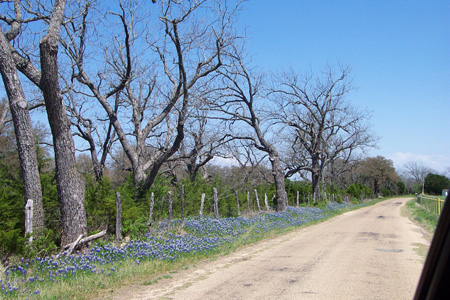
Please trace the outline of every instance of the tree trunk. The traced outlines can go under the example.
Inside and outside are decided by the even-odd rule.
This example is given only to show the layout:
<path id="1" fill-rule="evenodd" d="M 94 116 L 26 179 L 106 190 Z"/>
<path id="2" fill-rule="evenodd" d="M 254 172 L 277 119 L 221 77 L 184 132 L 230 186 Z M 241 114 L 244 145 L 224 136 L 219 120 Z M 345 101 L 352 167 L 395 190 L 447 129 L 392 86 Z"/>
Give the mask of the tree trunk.
<path id="1" fill-rule="evenodd" d="M 40 182 L 36 151 L 31 120 L 28 109 L 28 103 L 26 100 L 15 65 L 13 58 L 10 51 L 11 46 L 6 38 L 0 28 L 0 70 L 9 101 L 10 109 L 13 121 L 18 149 L 23 186 L 24 196 L 24 206 L 29 199 L 33 199 L 33 208 L 32 225 L 33 231 L 38 233 L 44 229 L 44 218 L 41 186 Z M 25 232 L 30 231 L 25 227 Z"/>
<path id="2" fill-rule="evenodd" d="M 281 166 L 280 160 L 278 156 L 279 155 L 273 155 L 269 157 L 272 165 L 272 170 L 276 189 L 277 207 L 277 211 L 286 211 L 287 199 L 285 188 L 285 180 L 283 168 Z"/>
<path id="3" fill-rule="evenodd" d="M 59 31 L 63 16 L 65 5 L 65 1 L 55 1 L 54 8 L 47 35 L 40 40 L 40 55 L 41 71 L 42 75 L 40 84 L 44 97 L 49 122 L 53 138 L 55 157 L 58 197 L 60 202 L 61 222 L 61 244 L 66 245 L 71 243 L 77 239 L 81 234 L 87 235 L 87 224 L 84 203 L 84 185 L 81 177 L 76 168 L 75 151 L 70 124 L 68 119 L 59 84 L 57 59 L 59 36 Z"/>

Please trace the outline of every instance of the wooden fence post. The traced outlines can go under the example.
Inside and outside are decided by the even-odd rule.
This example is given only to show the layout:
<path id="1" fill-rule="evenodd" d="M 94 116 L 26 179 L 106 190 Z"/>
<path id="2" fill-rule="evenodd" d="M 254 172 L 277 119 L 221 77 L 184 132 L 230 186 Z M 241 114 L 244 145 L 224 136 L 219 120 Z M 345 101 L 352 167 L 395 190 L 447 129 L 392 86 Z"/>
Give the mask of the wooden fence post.
<path id="1" fill-rule="evenodd" d="M 202 193 L 201 196 L 201 202 L 199 214 L 199 219 L 202 219 L 203 211 L 205 197 L 205 193 Z"/>
<path id="2" fill-rule="evenodd" d="M 247 192 L 247 200 L 248 210 L 250 213 L 250 194 L 248 190 Z"/>
<path id="3" fill-rule="evenodd" d="M 182 185 L 181 190 L 181 227 L 184 227 L 185 222 L 184 207 L 184 185 Z"/>
<path id="4" fill-rule="evenodd" d="M 172 217 L 172 205 L 173 201 L 172 196 L 172 192 L 170 191 L 169 190 L 168 195 L 169 208 L 168 211 L 168 230 L 170 230 Z"/>
<path id="5" fill-rule="evenodd" d="M 264 200 L 266 208 L 266 211 L 269 211 L 270 209 L 268 203 L 268 198 L 266 193 L 265 192 L 265 196 Z"/>
<path id="6" fill-rule="evenodd" d="M 258 211 L 261 212 L 260 204 L 258 194 L 256 189 L 254 190 L 257 204 Z"/>
<path id="7" fill-rule="evenodd" d="M 150 207 L 149 218 L 149 219 L 147 223 L 148 229 L 150 232 L 150 228 L 152 225 L 152 217 L 154 205 L 154 194 L 152 191 L 151 196 Z"/>
<path id="8" fill-rule="evenodd" d="M 298 208 L 299 206 L 299 191 L 297 191 L 297 197 L 296 201 L 297 199 L 296 204 Z"/>
<path id="9" fill-rule="evenodd" d="M 237 207 L 237 215 L 240 216 L 240 207 L 238 195 L 238 191 L 235 191 L 235 195 Z"/>
<path id="10" fill-rule="evenodd" d="M 32 243 L 33 239 L 32 232 L 33 234 L 33 205 L 34 207 L 33 201 L 32 199 L 28 199 L 25 208 L 25 235 L 30 234 L 29 241 L 29 243 Z"/>
<path id="11" fill-rule="evenodd" d="M 120 241 L 122 237 L 122 230 L 121 226 L 122 222 L 121 220 L 122 214 L 122 208 L 121 197 L 120 192 L 116 192 L 116 221 L 115 240 L 116 242 L 120 242 Z"/>
<path id="12" fill-rule="evenodd" d="M 213 188 L 213 192 L 214 206 L 214 214 L 216 219 L 219 219 L 218 202 L 218 199 L 217 192 L 216 188 Z"/>

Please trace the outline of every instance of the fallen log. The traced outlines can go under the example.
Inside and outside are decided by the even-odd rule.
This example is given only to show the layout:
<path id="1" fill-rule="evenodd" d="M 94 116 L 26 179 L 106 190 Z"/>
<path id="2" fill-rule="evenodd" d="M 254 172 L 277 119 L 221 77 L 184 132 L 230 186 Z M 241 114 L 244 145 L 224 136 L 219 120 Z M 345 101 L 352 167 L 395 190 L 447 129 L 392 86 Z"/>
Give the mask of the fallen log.
<path id="1" fill-rule="evenodd" d="M 80 239 L 77 243 L 77 241 L 73 243 L 63 246 L 62 249 L 65 250 L 69 248 L 73 245 L 75 247 L 75 246 L 83 244 L 102 237 L 105 235 L 106 235 L 106 229 L 96 234 Z M 74 245 L 72 244 L 76 244 Z"/>
<path id="2" fill-rule="evenodd" d="M 83 236 L 83 234 L 79 235 L 79 236 L 75 242 L 73 242 L 69 248 L 69 249 L 66 254 L 66 256 L 67 256 L 71 255 L 73 251 L 78 244 L 81 240 Z"/>

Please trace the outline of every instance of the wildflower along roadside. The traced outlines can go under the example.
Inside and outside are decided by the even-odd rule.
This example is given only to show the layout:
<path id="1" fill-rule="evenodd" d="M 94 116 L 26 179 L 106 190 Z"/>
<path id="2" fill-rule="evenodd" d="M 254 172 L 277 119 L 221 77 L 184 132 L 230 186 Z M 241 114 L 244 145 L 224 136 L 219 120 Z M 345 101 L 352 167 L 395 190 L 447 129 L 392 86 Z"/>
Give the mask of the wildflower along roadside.
<path id="1" fill-rule="evenodd" d="M 218 252 L 231 247 L 249 243 L 257 240 L 272 232 L 285 231 L 299 226 L 326 218 L 337 213 L 342 209 L 353 205 L 332 203 L 321 208 L 307 207 L 288 207 L 287 212 L 271 212 L 249 217 L 242 217 L 219 219 L 212 218 L 194 219 L 186 219 L 182 234 L 176 232 L 176 228 L 179 228 L 179 220 L 172 221 L 170 228 L 175 228 L 175 230 L 167 232 L 167 221 L 160 222 L 151 233 L 140 240 L 134 240 L 122 246 L 115 246 L 111 244 L 93 246 L 87 254 L 73 254 L 69 256 L 38 258 L 27 260 L 22 260 L 19 264 L 8 267 L 0 280 L 1 289 L 4 297 L 13 299 L 20 297 L 31 299 L 36 298 L 47 298 L 46 289 L 50 287 L 73 281 L 73 285 L 84 276 L 95 276 L 99 286 L 102 286 L 106 278 L 112 276 L 125 264 L 133 264 L 138 268 L 143 261 L 174 261 L 181 257 L 191 255 L 205 255 Z"/>

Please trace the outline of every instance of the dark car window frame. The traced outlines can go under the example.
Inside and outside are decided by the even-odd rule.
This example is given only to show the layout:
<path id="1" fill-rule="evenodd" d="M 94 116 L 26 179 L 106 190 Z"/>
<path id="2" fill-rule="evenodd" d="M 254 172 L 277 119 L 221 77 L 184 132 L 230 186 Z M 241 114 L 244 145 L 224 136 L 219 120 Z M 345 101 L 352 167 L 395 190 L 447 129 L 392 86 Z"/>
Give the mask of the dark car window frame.
<path id="1" fill-rule="evenodd" d="M 440 216 L 424 266 L 416 291 L 414 299 L 434 299 L 450 299 L 450 204 L 450 195 L 447 195 L 445 203 Z"/>

